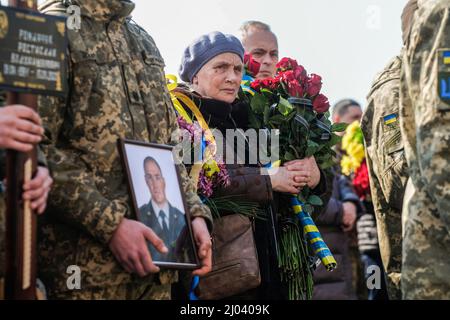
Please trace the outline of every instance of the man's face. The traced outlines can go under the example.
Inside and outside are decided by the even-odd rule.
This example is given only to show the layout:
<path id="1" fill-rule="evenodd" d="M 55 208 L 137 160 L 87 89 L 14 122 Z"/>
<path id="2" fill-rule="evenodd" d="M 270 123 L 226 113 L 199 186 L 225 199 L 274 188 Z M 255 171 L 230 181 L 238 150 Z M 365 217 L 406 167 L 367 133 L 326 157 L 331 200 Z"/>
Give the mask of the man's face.
<path id="1" fill-rule="evenodd" d="M 360 121 L 362 117 L 362 111 L 360 107 L 358 106 L 350 106 L 343 115 L 335 117 L 339 120 L 335 122 L 338 122 L 350 124 L 356 121 Z"/>
<path id="2" fill-rule="evenodd" d="M 278 62 L 279 57 L 277 40 L 273 34 L 269 31 L 257 30 L 253 30 L 255 31 L 250 31 L 246 38 L 244 39 L 243 44 L 246 52 L 251 54 L 255 60 L 261 64 L 260 70 L 256 77 L 258 79 L 262 79 L 270 77 L 274 77 L 276 72 L 276 65 Z"/>
<path id="3" fill-rule="evenodd" d="M 350 106 L 343 115 L 339 116 L 340 115 L 335 115 L 333 121 L 335 123 L 345 123 L 350 124 L 356 121 L 360 122 L 360 121 L 362 117 L 362 111 L 360 107 L 358 106 Z M 346 133 L 344 132 L 336 132 L 337 135 L 342 136 Z"/>
<path id="4" fill-rule="evenodd" d="M 145 180 L 150 191 L 152 199 L 159 205 L 163 205 L 166 201 L 165 188 L 165 181 L 157 165 L 152 161 L 147 161 L 144 168 L 145 174 Z"/>

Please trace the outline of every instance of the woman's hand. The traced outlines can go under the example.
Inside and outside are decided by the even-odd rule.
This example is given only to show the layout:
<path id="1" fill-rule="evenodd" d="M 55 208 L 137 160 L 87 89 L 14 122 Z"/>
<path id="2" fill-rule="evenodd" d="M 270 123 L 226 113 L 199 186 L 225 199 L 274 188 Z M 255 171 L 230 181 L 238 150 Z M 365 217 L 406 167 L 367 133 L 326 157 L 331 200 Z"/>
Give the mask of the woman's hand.
<path id="1" fill-rule="evenodd" d="M 269 175 L 271 182 L 273 190 L 279 192 L 285 193 L 296 194 L 300 191 L 300 188 L 305 186 L 307 182 L 302 176 L 301 178 L 301 172 L 292 170 L 290 172 L 287 167 L 280 167 L 276 168 L 272 168 L 267 170 L 267 174 Z"/>
<path id="2" fill-rule="evenodd" d="M 321 174 L 314 157 L 311 157 L 300 160 L 295 160 L 285 163 L 284 165 L 289 171 L 293 172 L 297 172 L 297 177 L 299 182 L 306 182 L 309 188 L 314 189 L 319 183 Z"/>

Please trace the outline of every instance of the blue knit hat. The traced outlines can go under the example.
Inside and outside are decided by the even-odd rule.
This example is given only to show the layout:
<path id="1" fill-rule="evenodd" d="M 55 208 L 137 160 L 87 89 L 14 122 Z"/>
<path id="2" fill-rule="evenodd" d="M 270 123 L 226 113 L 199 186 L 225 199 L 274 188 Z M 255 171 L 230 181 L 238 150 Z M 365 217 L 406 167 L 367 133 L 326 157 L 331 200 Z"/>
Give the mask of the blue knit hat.
<path id="1" fill-rule="evenodd" d="M 232 35 L 226 35 L 220 32 L 213 32 L 200 37 L 194 41 L 185 49 L 179 70 L 179 74 L 182 80 L 186 82 L 191 82 L 194 77 L 205 64 L 213 58 L 223 53 L 234 53 L 238 55 L 243 62 L 244 56 L 244 49 L 239 39 Z"/>

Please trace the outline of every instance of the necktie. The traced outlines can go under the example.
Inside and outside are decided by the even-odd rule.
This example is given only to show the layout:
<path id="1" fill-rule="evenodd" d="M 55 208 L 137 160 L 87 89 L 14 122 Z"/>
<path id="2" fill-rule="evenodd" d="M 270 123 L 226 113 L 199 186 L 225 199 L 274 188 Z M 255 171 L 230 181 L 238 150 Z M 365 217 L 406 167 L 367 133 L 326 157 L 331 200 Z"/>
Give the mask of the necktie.
<path id="1" fill-rule="evenodd" d="M 159 218 L 160 217 L 162 221 L 163 231 L 166 234 L 168 234 L 169 230 L 166 222 L 166 215 L 163 210 L 160 210 L 159 214 Z"/>

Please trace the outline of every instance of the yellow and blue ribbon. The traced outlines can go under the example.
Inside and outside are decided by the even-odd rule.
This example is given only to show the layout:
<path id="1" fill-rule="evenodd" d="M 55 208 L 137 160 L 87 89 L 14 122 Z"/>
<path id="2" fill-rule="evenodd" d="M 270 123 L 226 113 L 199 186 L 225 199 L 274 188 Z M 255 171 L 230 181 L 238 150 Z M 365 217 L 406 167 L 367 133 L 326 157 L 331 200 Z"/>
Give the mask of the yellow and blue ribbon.
<path id="1" fill-rule="evenodd" d="M 255 96 L 256 91 L 251 88 L 248 84 L 254 81 L 254 78 L 250 77 L 250 76 L 245 74 L 242 79 L 241 82 L 241 87 L 244 92 L 248 93 L 253 96 L 254 94 Z"/>
<path id="2" fill-rule="evenodd" d="M 325 267 L 329 271 L 333 271 L 337 267 L 337 263 L 328 247 L 324 241 L 318 229 L 313 220 L 308 213 L 303 210 L 304 204 L 294 195 L 292 195 L 290 201 L 291 206 L 300 223 L 307 240 L 315 255 L 318 256 Z M 273 163 L 268 165 L 267 167 L 272 168 L 279 167 L 282 161 L 277 161 Z"/>
<path id="3" fill-rule="evenodd" d="M 333 271 L 337 267 L 337 263 L 328 247 L 324 241 L 317 227 L 314 222 L 310 216 L 307 212 L 303 211 L 303 204 L 296 196 L 292 196 L 290 201 L 295 214 L 298 218 L 309 243 L 315 255 L 317 255 L 328 271 Z"/>
<path id="4" fill-rule="evenodd" d="M 190 124 L 194 123 L 191 118 L 184 108 L 181 102 L 190 110 L 200 125 L 205 134 L 202 135 L 201 148 L 201 153 L 200 158 L 191 168 L 190 176 L 193 181 L 198 181 L 199 175 L 204 162 L 211 160 L 214 160 L 214 156 L 216 149 L 216 143 L 213 135 L 201 112 L 195 104 L 194 101 L 184 94 L 175 90 L 178 86 L 177 76 L 173 75 L 166 75 L 168 89 L 177 114 Z M 189 299 L 192 301 L 199 300 L 194 290 L 198 287 L 200 280 L 199 276 L 194 276 L 191 283 L 191 287 L 189 293 Z M 207 144 L 215 146 L 210 150 L 207 148 Z"/>

